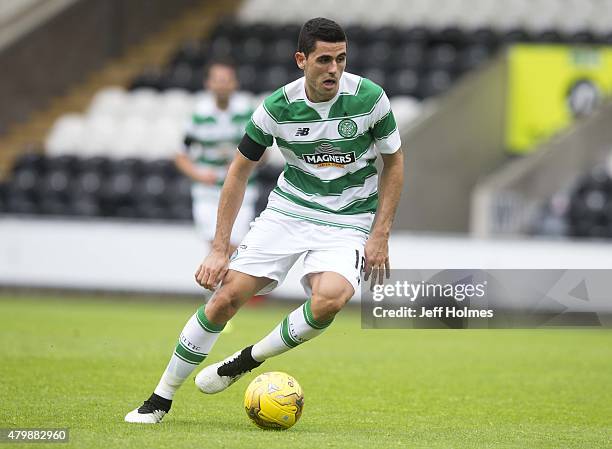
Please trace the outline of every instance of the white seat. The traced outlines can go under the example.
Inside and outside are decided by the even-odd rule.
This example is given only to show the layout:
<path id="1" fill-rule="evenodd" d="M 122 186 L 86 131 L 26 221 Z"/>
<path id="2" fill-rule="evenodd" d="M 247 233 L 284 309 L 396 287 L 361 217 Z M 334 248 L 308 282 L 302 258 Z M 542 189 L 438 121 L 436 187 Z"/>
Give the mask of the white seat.
<path id="1" fill-rule="evenodd" d="M 182 146 L 184 125 L 182 121 L 177 120 L 167 117 L 163 117 L 150 123 L 148 132 L 145 135 L 145 139 L 142 143 L 140 157 L 144 159 L 166 159 L 173 158 L 176 153 L 179 152 Z"/>
<path id="2" fill-rule="evenodd" d="M 107 156 L 116 142 L 117 138 L 117 120 L 116 116 L 106 115 L 94 115 L 87 118 L 85 130 L 85 136 L 82 145 L 82 149 L 83 155 L 90 156 Z"/>
<path id="3" fill-rule="evenodd" d="M 395 117 L 398 129 L 414 120 L 421 112 L 422 107 L 420 103 L 416 98 L 408 96 L 395 96 L 390 99 L 391 107 Z"/>
<path id="4" fill-rule="evenodd" d="M 79 114 L 65 114 L 56 120 L 45 139 L 45 148 L 48 155 L 55 156 L 70 154 L 78 154 L 81 152 L 83 143 L 86 135 L 85 130 L 86 126 L 85 121 L 83 116 Z"/>
<path id="5" fill-rule="evenodd" d="M 603 32 L 608 31 L 612 18 L 609 9 L 612 2 L 608 0 L 509 0 L 503 3 L 498 0 L 436 0 L 378 0 L 374 3 L 370 0 L 352 0 L 340 8 L 337 2 L 326 0 L 311 0 L 306 9 L 302 0 L 286 0 L 282 2 L 271 0 L 250 0 L 243 2 L 238 15 L 240 21 L 247 23 L 257 22 L 274 23 L 302 23 L 313 16 L 312 11 L 316 11 L 316 15 L 334 19 L 343 25 L 360 24 L 370 26 L 390 25 L 411 26 L 420 25 L 435 28 L 455 25 L 470 29 L 485 26 L 491 26 L 500 30 L 522 27 L 535 31 L 559 27 L 568 32 L 586 29 Z"/>
<path id="6" fill-rule="evenodd" d="M 112 115 L 119 116 L 124 114 L 128 95 L 124 88 L 112 86 L 100 90 L 96 93 L 89 106 L 87 113 L 88 116 L 97 115 Z"/>
<path id="7" fill-rule="evenodd" d="M 140 116 L 136 115 L 127 117 L 119 124 L 114 141 L 109 153 L 109 157 L 117 158 L 140 157 L 147 151 L 144 147 L 147 138 L 147 134 L 150 130 L 147 120 Z"/>
<path id="8" fill-rule="evenodd" d="M 277 2 L 274 0 L 248 0 L 243 3 L 238 14 L 238 19 L 242 22 L 246 23 L 263 22 L 274 18 L 274 15 L 270 16 L 270 11 L 274 10 L 274 6 Z"/>
<path id="9" fill-rule="evenodd" d="M 166 117 L 173 117 L 182 120 L 187 120 L 192 112 L 194 107 L 194 97 L 187 91 L 180 89 L 169 89 L 161 94 L 159 100 L 159 115 Z"/>
<path id="10" fill-rule="evenodd" d="M 155 118 L 159 113 L 161 105 L 160 96 L 157 91 L 147 88 L 141 88 L 133 91 L 128 95 L 128 99 L 126 107 L 126 115 L 135 116 L 139 116 L 145 118 Z"/>

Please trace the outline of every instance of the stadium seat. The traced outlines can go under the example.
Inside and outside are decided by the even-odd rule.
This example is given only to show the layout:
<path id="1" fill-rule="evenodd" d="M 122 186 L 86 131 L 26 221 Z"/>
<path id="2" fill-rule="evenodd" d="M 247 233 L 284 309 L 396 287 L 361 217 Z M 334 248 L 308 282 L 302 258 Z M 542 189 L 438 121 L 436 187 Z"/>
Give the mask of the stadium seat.
<path id="1" fill-rule="evenodd" d="M 498 39 L 499 39 L 498 33 L 495 32 L 492 28 L 488 27 L 481 27 L 468 32 L 465 37 L 466 41 L 466 45 L 474 44 L 481 45 L 488 47 L 489 49 L 493 49 L 497 47 L 499 43 Z"/>
<path id="2" fill-rule="evenodd" d="M 114 137 L 112 146 L 108 148 L 106 154 L 113 158 L 122 158 L 141 157 L 146 154 L 146 148 L 144 147 L 148 134 L 152 131 L 147 120 L 139 116 L 129 116 L 118 125 L 116 133 Z"/>
<path id="3" fill-rule="evenodd" d="M 443 43 L 432 46 L 426 56 L 426 67 L 430 70 L 437 70 L 456 71 L 458 67 L 458 56 L 456 47 L 448 43 Z"/>
<path id="4" fill-rule="evenodd" d="M 15 164 L 5 191 L 6 199 L 6 210 L 13 213 L 36 213 L 37 209 L 37 203 L 41 190 L 41 185 L 40 180 L 44 178 L 47 170 L 47 158 L 37 153 L 27 153 L 18 158 Z"/>
<path id="5" fill-rule="evenodd" d="M 407 124 L 414 120 L 421 113 L 421 106 L 419 102 L 416 98 L 408 96 L 396 96 L 390 99 L 392 109 L 398 124 Z"/>
<path id="6" fill-rule="evenodd" d="M 140 88 L 131 91 L 127 98 L 124 116 L 139 116 L 147 120 L 153 118 L 158 115 L 158 111 L 160 111 L 161 107 L 160 97 L 158 92 L 151 88 Z"/>
<path id="7" fill-rule="evenodd" d="M 157 116 L 162 116 L 182 121 L 187 120 L 193 111 L 194 103 L 194 98 L 188 91 L 180 89 L 168 89 L 160 94 L 158 109 L 155 114 Z"/>
<path id="8" fill-rule="evenodd" d="M 30 187 L 30 182 L 26 180 L 28 190 L 23 190 L 16 180 L 14 175 L 13 177 L 5 186 L 5 198 L 6 200 L 5 209 L 7 213 L 18 214 L 38 214 L 37 194 L 34 191 L 34 189 Z"/>
<path id="9" fill-rule="evenodd" d="M 127 97 L 127 92 L 122 88 L 113 86 L 102 89 L 96 93 L 89 106 L 87 112 L 88 116 L 96 115 L 113 116 L 122 116 L 125 112 Z"/>
<path id="10" fill-rule="evenodd" d="M 264 54 L 265 53 L 267 60 L 274 63 L 278 63 L 289 60 L 293 65 L 293 57 L 297 47 L 295 39 L 287 38 L 281 36 L 278 40 L 274 40 L 267 43 Z"/>
<path id="11" fill-rule="evenodd" d="M 152 88 L 156 90 L 164 90 L 167 88 L 176 87 L 171 85 L 167 78 L 168 78 L 167 74 L 160 68 L 156 67 L 148 67 L 130 83 L 130 90 L 134 90 L 140 88 Z"/>
<path id="12" fill-rule="evenodd" d="M 236 41 L 232 41 L 229 36 L 223 35 L 219 35 L 212 40 L 210 47 L 210 54 L 212 58 L 226 58 L 232 56 L 234 51 L 232 42 L 238 42 Z"/>
<path id="13" fill-rule="evenodd" d="M 438 95 L 446 91 L 450 88 L 453 79 L 451 72 L 444 70 L 434 70 L 427 73 L 420 79 L 419 86 L 419 98 L 425 98 Z"/>
<path id="14" fill-rule="evenodd" d="M 90 218 L 102 216 L 102 211 L 97 198 L 91 195 L 78 194 L 74 194 L 69 197 L 67 209 L 70 215 L 81 217 L 88 217 Z"/>
<path id="15" fill-rule="evenodd" d="M 461 0 L 379 0 L 374 6 L 370 0 L 357 0 L 341 11 L 328 0 L 312 0 L 305 9 L 299 1 L 246 0 L 237 17 L 221 20 L 207 39 L 186 41 L 177 48 L 164 67 L 150 67 L 132 81 L 129 91 L 113 85 L 100 90 L 92 100 L 85 115 L 70 114 L 58 119 L 46 138 L 47 159 L 25 158 L 16 165 L 11 178 L 0 193 L 0 210 L 70 214 L 80 216 L 147 217 L 153 219 L 191 219 L 190 181 L 178 174 L 171 161 L 175 152 L 181 145 L 183 130 L 196 102 L 210 94 L 201 91 L 204 66 L 211 57 L 232 56 L 238 63 L 238 76 L 242 89 L 251 93 L 250 101 L 257 105 L 276 88 L 303 75 L 292 60 L 300 27 L 314 9 L 322 16 L 336 17 L 344 26 L 349 40 L 348 71 L 366 76 L 384 87 L 390 98 L 398 123 L 410 123 L 422 110 L 420 101 L 446 92 L 457 78 L 492 57 L 501 46 L 519 42 L 612 43 L 612 5 L 602 1 L 510 0 L 502 4 L 494 0 L 472 0 L 468 8 Z M 584 215 L 566 226 L 574 233 L 602 232 L 602 223 L 612 222 L 612 206 L 601 206 L 601 194 L 584 192 L 575 195 L 573 208 Z M 543 229 L 559 229 L 559 216 L 542 220 Z M 269 150 L 269 154 L 279 156 L 281 152 Z M 78 160 L 59 156 L 80 156 Z M 608 189 L 593 189 L 608 194 Z"/>
<path id="16" fill-rule="evenodd" d="M 197 67 L 202 67 L 206 62 L 208 50 L 207 45 L 198 40 L 191 40 L 182 44 L 182 45 L 174 54 L 170 61 L 170 65 L 175 66 L 184 63 Z"/>
<path id="17" fill-rule="evenodd" d="M 535 32 L 533 36 L 533 41 L 540 43 L 558 43 L 565 42 L 566 38 L 563 33 L 559 32 L 558 30 L 552 29 L 545 29 L 538 32 Z"/>
<path id="18" fill-rule="evenodd" d="M 403 69 L 392 73 L 387 84 L 387 88 L 390 92 L 388 93 L 392 96 L 404 95 L 416 97 L 419 95 L 419 73 L 412 69 Z"/>
<path id="19" fill-rule="evenodd" d="M 101 194 L 105 180 L 104 174 L 98 171 L 92 170 L 85 170 L 75 175 L 72 184 L 72 191 L 76 194 L 87 196 L 93 196 L 93 197 L 101 195 Z"/>
<path id="20" fill-rule="evenodd" d="M 414 42 L 410 42 L 396 48 L 392 57 L 387 65 L 390 68 L 407 68 L 416 70 L 420 70 L 424 66 L 425 54 L 425 50 L 422 44 Z"/>
<path id="21" fill-rule="evenodd" d="M 382 68 L 373 67 L 364 69 L 360 72 L 363 76 L 380 85 L 383 86 L 387 85 L 386 76 L 386 72 Z"/>
<path id="22" fill-rule="evenodd" d="M 454 80 L 456 75 L 472 69 L 493 55 L 501 44 L 535 41 L 554 41 L 565 34 L 550 24 L 545 28 L 528 26 L 523 19 L 528 16 L 529 6 L 523 0 L 502 6 L 490 0 L 475 0 L 474 6 L 475 14 L 492 14 L 505 17 L 506 23 L 496 31 L 493 22 L 487 21 L 469 27 L 457 19 L 444 24 L 439 20 L 434 24 L 424 21 L 409 26 L 405 23 L 387 22 L 374 24 L 371 20 L 353 20 L 346 22 L 346 32 L 349 39 L 348 70 L 357 73 L 375 73 L 379 82 L 383 77 L 378 75 L 381 68 L 387 83 L 394 79 L 391 73 L 403 68 L 411 68 L 418 72 L 442 70 L 447 71 Z M 167 75 L 156 81 L 157 88 L 164 89 L 174 86 L 193 91 L 199 89 L 203 48 L 210 48 L 209 55 L 231 55 L 239 62 L 238 75 L 243 88 L 256 93 L 274 89 L 288 80 L 301 76 L 291 56 L 295 48 L 295 39 L 300 27 L 297 22 L 282 24 L 267 17 L 261 21 L 253 20 L 242 22 L 222 21 L 211 35 L 210 45 L 190 42 L 181 47 L 165 71 Z M 398 2 L 387 0 L 376 6 L 382 11 L 392 10 L 397 16 L 397 9 L 407 8 L 426 11 L 431 15 L 436 8 L 421 0 L 408 2 L 401 8 Z M 589 30 L 573 32 L 575 42 L 593 42 L 604 39 Z M 464 13 L 456 0 L 446 0 L 442 6 L 448 5 L 446 17 L 463 17 Z M 355 19 L 372 12 L 368 8 L 365 13 L 348 13 Z M 551 6 L 549 0 L 540 0 L 538 8 Z M 141 84 L 146 73 L 132 84 Z M 383 85 L 386 89 L 394 90 L 394 85 Z M 276 3 L 273 8 L 275 15 L 279 7 Z M 247 2 L 245 8 L 256 3 Z M 264 9 L 272 6 L 264 2 Z M 296 21 L 295 13 L 289 20 Z"/>
<path id="23" fill-rule="evenodd" d="M 193 92 L 201 88 L 201 86 L 203 75 L 203 69 L 193 67 L 187 63 L 181 63 L 171 68 L 167 80 L 168 86 L 170 86 L 186 90 Z"/>
<path id="24" fill-rule="evenodd" d="M 276 90 L 279 87 L 292 81 L 291 77 L 291 73 L 284 65 L 272 65 L 261 72 L 261 76 L 257 77 L 256 81 L 253 87 L 255 92 L 270 91 Z"/>
<path id="25" fill-rule="evenodd" d="M 491 50 L 487 45 L 475 44 L 467 47 L 461 51 L 457 67 L 460 72 L 465 72 L 473 69 L 485 61 L 488 60 L 491 54 Z"/>
<path id="26" fill-rule="evenodd" d="M 36 171 L 30 168 L 23 168 L 14 173 L 12 179 L 12 192 L 21 192 L 30 195 L 34 195 L 38 193 L 39 182 L 44 174 Z"/>
<path id="27" fill-rule="evenodd" d="M 361 57 L 365 59 L 370 67 L 379 69 L 380 67 L 384 66 L 391 57 L 393 49 L 391 43 L 381 40 L 377 40 L 362 48 L 362 52 Z"/>
<path id="28" fill-rule="evenodd" d="M 47 163 L 47 157 L 44 155 L 37 152 L 26 152 L 19 156 L 15 162 L 13 168 L 13 172 L 17 172 L 24 169 L 29 169 L 34 171 L 38 175 L 44 173 Z"/>
<path id="29" fill-rule="evenodd" d="M 176 153 L 182 146 L 183 137 L 185 125 L 185 121 L 162 116 L 156 120 L 151 121 L 147 132 L 144 137 L 140 150 L 142 159 L 173 158 Z"/>
<path id="30" fill-rule="evenodd" d="M 597 238 L 612 237 L 612 180 L 606 167 L 599 166 L 583 176 L 577 183 L 571 194 L 567 219 L 570 235 L 576 237 L 593 237 Z"/>
<path id="31" fill-rule="evenodd" d="M 56 121 L 45 139 L 45 149 L 49 155 L 54 156 L 64 154 L 74 154 L 79 150 L 85 140 L 85 136 L 89 136 L 85 119 L 80 114 L 66 114 Z"/>
<path id="32" fill-rule="evenodd" d="M 249 64 L 243 64 L 238 67 L 237 71 L 237 75 L 240 85 L 243 89 L 257 93 L 259 91 L 255 88 L 257 85 L 258 79 L 256 66 Z"/>
<path id="33" fill-rule="evenodd" d="M 120 117 L 109 115 L 93 115 L 87 119 L 84 133 L 87 137 L 78 143 L 77 148 L 74 153 L 84 156 L 90 156 L 105 155 L 110 149 L 114 147 L 118 139 L 118 135 L 119 123 Z"/>

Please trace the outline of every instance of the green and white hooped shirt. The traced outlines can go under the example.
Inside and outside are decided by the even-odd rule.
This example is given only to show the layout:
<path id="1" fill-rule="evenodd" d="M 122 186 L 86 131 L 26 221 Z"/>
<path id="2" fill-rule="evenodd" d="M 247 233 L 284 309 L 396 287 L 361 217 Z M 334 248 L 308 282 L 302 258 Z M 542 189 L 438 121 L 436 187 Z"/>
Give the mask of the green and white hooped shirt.
<path id="1" fill-rule="evenodd" d="M 376 158 L 378 153 L 390 154 L 397 151 L 401 144 L 400 137 L 389 100 L 382 88 L 368 79 L 345 72 L 340 80 L 338 94 L 328 102 L 314 103 L 307 100 L 303 77 L 275 91 L 255 111 L 246 128 L 246 132 L 251 139 L 262 146 L 271 147 L 274 139 L 287 162 L 269 199 L 268 208 L 286 215 L 322 224 L 355 229 L 369 234 L 378 204 Z"/>
<path id="2" fill-rule="evenodd" d="M 227 109 L 221 110 L 217 106 L 213 95 L 205 96 L 197 103 L 193 114 L 186 128 L 184 151 L 195 164 L 215 171 L 218 178 L 217 187 L 210 186 L 194 183 L 192 193 L 196 196 L 203 194 L 213 188 L 217 190 L 222 186 L 227 173 L 227 169 L 235 154 L 237 146 L 245 132 L 245 127 L 253 112 L 251 99 L 247 95 L 236 93 L 231 96 Z"/>

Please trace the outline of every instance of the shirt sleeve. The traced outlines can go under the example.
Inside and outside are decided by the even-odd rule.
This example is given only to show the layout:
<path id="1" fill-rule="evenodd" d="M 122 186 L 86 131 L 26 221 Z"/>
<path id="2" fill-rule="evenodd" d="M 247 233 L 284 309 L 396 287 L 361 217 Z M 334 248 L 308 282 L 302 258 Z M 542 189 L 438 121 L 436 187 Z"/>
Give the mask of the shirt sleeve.
<path id="1" fill-rule="evenodd" d="M 197 140 L 195 137 L 195 126 L 193 116 L 190 116 L 189 120 L 186 121 L 183 130 L 183 136 L 184 134 L 182 149 L 181 147 L 182 152 L 188 154 L 192 143 L 197 142 Z"/>
<path id="2" fill-rule="evenodd" d="M 401 146 L 401 141 L 400 136 L 392 109 L 387 95 L 383 92 L 382 96 L 376 106 L 372 115 L 373 123 L 371 127 L 371 131 L 374 138 L 376 147 L 381 154 L 391 154 L 396 152 Z"/>
<path id="3" fill-rule="evenodd" d="M 273 119 L 269 116 L 262 103 L 254 112 L 246 126 L 245 131 L 249 138 L 261 146 L 268 147 L 272 146 L 274 139 L 274 128 L 275 124 Z"/>

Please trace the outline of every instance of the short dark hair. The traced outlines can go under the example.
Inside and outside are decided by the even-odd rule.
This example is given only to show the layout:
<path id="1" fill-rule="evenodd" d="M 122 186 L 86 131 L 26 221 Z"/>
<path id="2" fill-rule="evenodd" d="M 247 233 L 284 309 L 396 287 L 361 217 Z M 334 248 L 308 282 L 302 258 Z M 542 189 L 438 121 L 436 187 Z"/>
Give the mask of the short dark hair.
<path id="1" fill-rule="evenodd" d="M 228 56 L 215 56 L 208 60 L 204 68 L 204 77 L 206 78 L 209 76 L 210 70 L 213 66 L 218 65 L 230 68 L 235 72 L 237 71 L 237 67 L 233 59 Z"/>
<path id="2" fill-rule="evenodd" d="M 308 20 L 301 28 L 298 40 L 298 52 L 303 52 L 307 57 L 315 48 L 317 41 L 329 42 L 331 43 L 340 42 L 346 42 L 346 36 L 344 31 L 340 25 L 334 21 L 329 19 L 319 17 Z"/>

